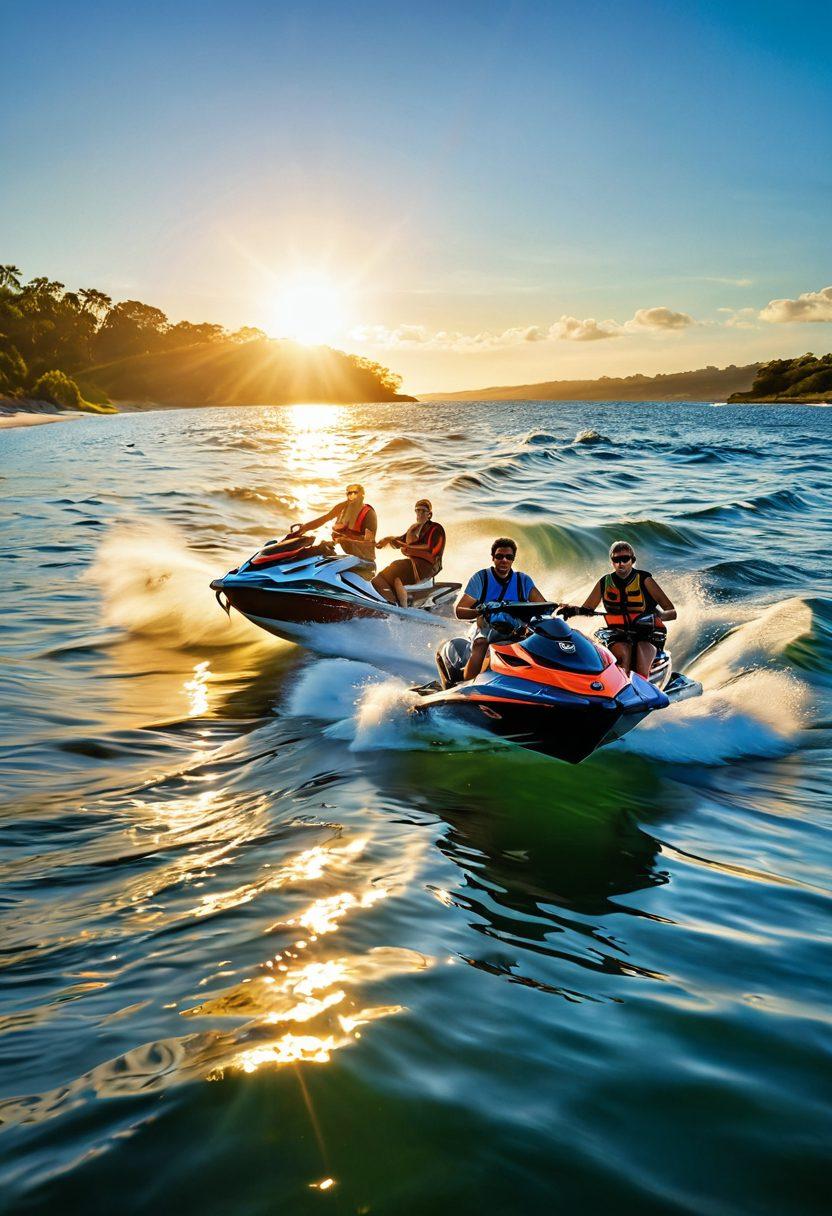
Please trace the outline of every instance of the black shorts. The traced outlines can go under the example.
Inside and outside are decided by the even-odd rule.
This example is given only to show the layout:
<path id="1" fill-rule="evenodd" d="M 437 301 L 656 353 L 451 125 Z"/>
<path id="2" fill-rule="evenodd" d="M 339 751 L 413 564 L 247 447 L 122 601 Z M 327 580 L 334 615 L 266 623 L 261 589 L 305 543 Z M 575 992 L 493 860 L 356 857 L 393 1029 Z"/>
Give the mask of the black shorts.
<path id="1" fill-rule="evenodd" d="M 379 576 L 384 578 L 391 585 L 394 579 L 399 578 L 405 586 L 421 582 L 432 576 L 433 569 L 430 563 L 419 559 L 401 558 L 391 563 L 379 572 Z"/>
<path id="2" fill-rule="evenodd" d="M 647 642 L 653 644 L 659 652 L 664 649 L 667 638 L 667 630 L 660 630 L 650 626 L 637 628 L 626 631 L 613 628 L 606 644 L 610 645 L 617 644 L 636 644 L 640 642 Z"/>

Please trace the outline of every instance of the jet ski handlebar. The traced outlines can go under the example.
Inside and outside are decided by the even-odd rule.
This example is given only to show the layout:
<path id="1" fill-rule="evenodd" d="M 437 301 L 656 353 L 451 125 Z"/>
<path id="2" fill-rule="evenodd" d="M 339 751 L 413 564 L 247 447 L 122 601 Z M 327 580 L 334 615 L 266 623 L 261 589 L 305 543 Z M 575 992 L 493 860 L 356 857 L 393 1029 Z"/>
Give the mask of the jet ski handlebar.
<path id="1" fill-rule="evenodd" d="M 537 618 L 551 615 L 559 606 L 554 602 L 539 602 L 489 601 L 479 605 L 480 615 L 487 621 L 490 617 L 499 613 L 504 613 L 520 621 L 528 623 Z"/>

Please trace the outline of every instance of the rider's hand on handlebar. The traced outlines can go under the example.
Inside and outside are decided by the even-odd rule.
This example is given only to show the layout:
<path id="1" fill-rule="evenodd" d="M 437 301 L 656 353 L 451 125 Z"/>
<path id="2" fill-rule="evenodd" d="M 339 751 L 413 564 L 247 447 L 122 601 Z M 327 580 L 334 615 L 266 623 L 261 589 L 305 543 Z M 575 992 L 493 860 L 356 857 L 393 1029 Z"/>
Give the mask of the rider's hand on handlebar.
<path id="1" fill-rule="evenodd" d="M 501 610 L 503 606 L 500 601 L 487 601 L 480 604 L 478 607 L 479 614 L 485 617 L 494 612 Z"/>
<path id="2" fill-rule="evenodd" d="M 561 604 L 557 610 L 556 615 L 562 617 L 565 621 L 580 614 L 580 608 L 569 604 Z"/>

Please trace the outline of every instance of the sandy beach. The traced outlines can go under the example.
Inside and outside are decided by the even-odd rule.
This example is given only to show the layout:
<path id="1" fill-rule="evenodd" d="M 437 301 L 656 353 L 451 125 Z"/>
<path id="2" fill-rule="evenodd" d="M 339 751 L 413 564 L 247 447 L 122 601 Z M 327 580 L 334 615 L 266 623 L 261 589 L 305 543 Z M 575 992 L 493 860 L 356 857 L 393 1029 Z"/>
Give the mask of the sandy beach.
<path id="1" fill-rule="evenodd" d="M 0 429 L 38 425 L 77 418 L 85 416 L 79 411 L 63 410 L 49 402 L 26 399 L 0 398 Z"/>

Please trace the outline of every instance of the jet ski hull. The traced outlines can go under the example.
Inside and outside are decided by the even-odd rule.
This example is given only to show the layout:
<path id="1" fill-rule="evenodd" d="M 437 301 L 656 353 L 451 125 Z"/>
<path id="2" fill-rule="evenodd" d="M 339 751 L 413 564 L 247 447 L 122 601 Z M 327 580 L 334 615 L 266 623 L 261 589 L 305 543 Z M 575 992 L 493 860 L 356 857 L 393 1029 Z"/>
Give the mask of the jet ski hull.
<path id="1" fill-rule="evenodd" d="M 575 764 L 585 759 L 600 746 L 610 743 L 627 733 L 652 712 L 669 704 L 666 696 L 658 689 L 636 676 L 617 697 L 586 697 L 544 688 L 530 692 L 526 682 L 505 677 L 478 676 L 477 681 L 436 692 L 419 689 L 422 700 L 413 708 L 416 714 L 424 716 L 439 709 L 469 725 L 484 729 L 501 739 L 553 758 Z"/>
<path id="2" fill-rule="evenodd" d="M 357 618 L 371 618 L 382 619 L 388 615 L 387 608 L 345 599 L 336 599 L 330 594 L 319 594 L 283 589 L 278 592 L 244 583 L 236 584 L 227 578 L 214 580 L 211 584 L 212 589 L 223 594 L 229 605 L 258 625 L 280 637 L 283 625 L 289 627 L 313 623 L 339 623 Z"/>

